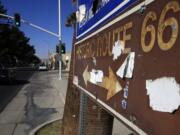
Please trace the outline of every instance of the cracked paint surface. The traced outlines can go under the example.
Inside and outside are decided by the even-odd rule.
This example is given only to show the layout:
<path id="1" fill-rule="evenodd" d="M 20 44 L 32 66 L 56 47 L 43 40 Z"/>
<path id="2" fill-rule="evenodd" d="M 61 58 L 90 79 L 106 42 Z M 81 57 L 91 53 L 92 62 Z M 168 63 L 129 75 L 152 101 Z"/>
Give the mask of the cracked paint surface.
<path id="1" fill-rule="evenodd" d="M 136 52 L 133 52 L 129 53 L 129 54 L 123 63 L 117 71 L 116 73 L 119 77 L 124 78 L 124 77 L 128 78 L 132 78 L 133 74 L 134 67 L 135 53 Z"/>
<path id="2" fill-rule="evenodd" d="M 151 108 L 155 111 L 166 112 L 172 113 L 173 111 L 177 110 L 180 104 L 180 86 L 176 81 L 174 77 L 163 77 L 153 80 L 146 80 L 146 83 L 147 95 L 149 95 L 149 104 Z"/>
<path id="3" fill-rule="evenodd" d="M 113 56 L 113 60 L 117 60 L 118 58 L 119 57 L 120 57 L 124 50 L 124 42 L 122 41 L 118 41 L 120 40 L 116 41 L 113 47 L 112 52 Z"/>

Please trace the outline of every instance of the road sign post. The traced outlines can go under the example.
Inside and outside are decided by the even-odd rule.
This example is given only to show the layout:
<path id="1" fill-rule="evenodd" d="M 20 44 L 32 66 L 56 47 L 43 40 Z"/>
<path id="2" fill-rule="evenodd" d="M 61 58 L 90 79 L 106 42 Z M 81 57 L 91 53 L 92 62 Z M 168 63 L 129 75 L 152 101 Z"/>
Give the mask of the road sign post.
<path id="1" fill-rule="evenodd" d="M 59 80 L 63 79 L 62 78 L 61 72 L 63 71 L 61 71 L 62 69 L 61 70 L 62 64 L 62 59 L 61 46 L 61 35 L 62 37 L 61 32 L 61 0 L 58 0 L 58 13 L 59 27 L 59 53 L 60 57 L 59 62 Z"/>

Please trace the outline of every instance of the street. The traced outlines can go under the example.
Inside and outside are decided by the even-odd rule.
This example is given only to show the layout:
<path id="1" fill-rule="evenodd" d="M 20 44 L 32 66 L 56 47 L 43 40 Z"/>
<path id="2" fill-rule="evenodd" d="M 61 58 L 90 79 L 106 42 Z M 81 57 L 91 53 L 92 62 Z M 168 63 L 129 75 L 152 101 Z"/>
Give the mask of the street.
<path id="1" fill-rule="evenodd" d="M 38 126 L 46 122 L 56 119 L 61 119 L 63 116 L 63 112 L 64 108 L 67 85 L 68 74 L 66 73 L 62 74 L 62 80 L 58 80 L 58 71 L 47 71 L 43 72 L 38 72 L 30 73 L 29 76 L 26 72 L 27 78 L 30 77 L 28 80 L 24 81 L 24 83 L 19 85 L 20 86 L 10 86 L 2 85 L 0 88 L 2 89 L 6 89 L 10 91 L 14 90 L 18 92 L 18 93 L 5 108 L 0 114 L 0 134 L 3 135 L 28 135 L 30 132 L 32 130 Z M 5 96 L 4 99 L 6 99 Z"/>

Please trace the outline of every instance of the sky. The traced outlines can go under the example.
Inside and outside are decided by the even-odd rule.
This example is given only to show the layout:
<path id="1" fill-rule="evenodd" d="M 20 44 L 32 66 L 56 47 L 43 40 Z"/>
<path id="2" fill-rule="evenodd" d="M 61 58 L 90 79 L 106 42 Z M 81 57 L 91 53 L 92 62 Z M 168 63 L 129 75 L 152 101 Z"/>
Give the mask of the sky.
<path id="1" fill-rule="evenodd" d="M 50 31 L 58 34 L 58 0 L 1 0 L 3 5 L 7 10 L 7 14 L 14 17 L 14 13 L 20 13 L 22 19 L 26 20 L 34 24 L 44 28 Z M 47 58 L 48 56 L 48 50 L 52 53 L 56 51 L 56 46 L 58 43 L 58 38 L 46 33 L 31 27 L 29 25 L 25 24 L 21 24 L 20 30 L 24 32 L 26 36 L 30 38 L 30 44 L 34 46 L 36 50 L 36 55 L 40 57 L 41 58 Z M 75 11 L 75 5 L 72 4 L 71 0 L 61 0 L 61 20 L 62 26 L 61 24 L 62 34 L 62 42 L 66 42 L 66 52 L 70 52 L 72 47 L 73 28 L 71 26 L 70 28 L 65 26 L 66 18 L 69 15 L 74 11 Z"/>

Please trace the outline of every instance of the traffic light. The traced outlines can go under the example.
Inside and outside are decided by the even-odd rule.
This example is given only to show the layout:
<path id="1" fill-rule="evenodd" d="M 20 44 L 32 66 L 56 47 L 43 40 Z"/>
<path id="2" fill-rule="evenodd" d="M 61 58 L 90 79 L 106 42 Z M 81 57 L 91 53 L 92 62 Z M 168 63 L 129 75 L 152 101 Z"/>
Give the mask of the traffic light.
<path id="1" fill-rule="evenodd" d="M 65 54 L 66 52 L 65 44 L 62 44 L 61 47 L 61 54 Z"/>
<path id="2" fill-rule="evenodd" d="M 16 13 L 15 15 L 14 13 L 14 20 L 15 26 L 20 27 L 21 23 L 21 21 L 20 14 Z"/>
<path id="3" fill-rule="evenodd" d="M 56 49 L 56 53 L 59 53 L 59 46 L 57 44 Z"/>

